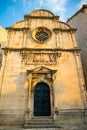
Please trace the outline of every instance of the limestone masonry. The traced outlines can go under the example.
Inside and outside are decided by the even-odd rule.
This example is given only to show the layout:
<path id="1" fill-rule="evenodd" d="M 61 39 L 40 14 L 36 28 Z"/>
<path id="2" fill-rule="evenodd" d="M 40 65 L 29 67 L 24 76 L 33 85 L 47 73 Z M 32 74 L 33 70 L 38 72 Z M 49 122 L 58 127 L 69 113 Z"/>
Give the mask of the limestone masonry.
<path id="1" fill-rule="evenodd" d="M 87 89 L 87 5 L 83 5 L 81 9 L 69 19 L 68 19 L 67 23 L 72 27 L 77 28 L 76 36 L 77 42 L 78 40 L 78 45 L 81 50 L 81 58 L 83 67 L 84 75 L 86 86 L 86 91 Z"/>
<path id="2" fill-rule="evenodd" d="M 48 127 L 54 126 L 60 124 L 83 124 L 87 123 L 87 113 L 86 108 L 87 104 L 86 99 L 86 92 L 84 79 L 81 61 L 80 56 L 80 48 L 79 48 L 75 37 L 76 29 L 71 27 L 67 24 L 63 22 L 59 21 L 59 16 L 56 16 L 51 12 L 47 10 L 35 10 L 29 14 L 25 15 L 23 20 L 16 23 L 12 26 L 6 28 L 7 35 L 7 39 L 5 43 L 1 48 L 2 54 L 2 63 L 0 71 L 0 125 L 7 125 L 11 124 L 24 126 L 26 128 L 33 127 L 35 126 L 34 122 L 37 122 L 36 127 L 38 127 L 37 121 L 39 120 L 43 128 L 43 124 Z M 46 124 L 48 120 L 51 124 Z"/>

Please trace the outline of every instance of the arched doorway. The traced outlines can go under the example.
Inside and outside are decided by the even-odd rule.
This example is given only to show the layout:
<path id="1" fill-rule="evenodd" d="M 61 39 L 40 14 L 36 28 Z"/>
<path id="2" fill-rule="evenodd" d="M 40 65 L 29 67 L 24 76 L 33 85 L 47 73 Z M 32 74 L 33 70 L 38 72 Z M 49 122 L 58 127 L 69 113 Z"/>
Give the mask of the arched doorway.
<path id="1" fill-rule="evenodd" d="M 50 90 L 49 86 L 45 83 L 41 82 L 42 83 L 38 83 L 35 88 L 34 95 L 34 116 L 50 116 L 51 115 L 51 111 L 50 96 Z"/>

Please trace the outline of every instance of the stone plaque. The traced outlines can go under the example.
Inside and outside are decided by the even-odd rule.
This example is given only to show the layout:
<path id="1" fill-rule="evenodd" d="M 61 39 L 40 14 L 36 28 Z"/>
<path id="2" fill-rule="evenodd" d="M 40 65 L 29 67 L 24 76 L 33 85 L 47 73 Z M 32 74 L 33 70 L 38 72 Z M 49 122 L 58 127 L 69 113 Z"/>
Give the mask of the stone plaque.
<path id="1" fill-rule="evenodd" d="M 45 53 L 30 53 L 26 55 L 26 64 L 56 64 L 57 60 L 57 54 L 55 53 L 47 53 L 49 54 Z"/>

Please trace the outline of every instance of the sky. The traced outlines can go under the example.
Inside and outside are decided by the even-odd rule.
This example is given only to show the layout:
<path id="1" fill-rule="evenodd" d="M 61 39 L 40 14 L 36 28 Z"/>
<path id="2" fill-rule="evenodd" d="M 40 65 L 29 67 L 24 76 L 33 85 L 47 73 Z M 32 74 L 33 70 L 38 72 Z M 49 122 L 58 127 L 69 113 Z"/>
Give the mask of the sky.
<path id="1" fill-rule="evenodd" d="M 24 19 L 24 15 L 27 14 L 28 14 L 32 11 L 38 9 L 44 9 L 49 10 L 55 14 L 56 15 L 60 16 L 60 21 L 67 22 L 65 21 L 69 18 L 81 8 L 83 4 L 87 4 L 87 0 L 0 0 L 0 26 L 5 27 L 3 28 L 11 26 L 16 22 Z"/>

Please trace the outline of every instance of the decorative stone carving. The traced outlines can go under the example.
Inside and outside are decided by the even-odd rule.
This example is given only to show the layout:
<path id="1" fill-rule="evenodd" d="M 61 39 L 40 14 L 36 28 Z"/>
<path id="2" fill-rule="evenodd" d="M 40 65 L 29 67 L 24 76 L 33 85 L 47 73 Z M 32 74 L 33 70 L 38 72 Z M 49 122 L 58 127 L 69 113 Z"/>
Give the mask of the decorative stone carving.
<path id="1" fill-rule="evenodd" d="M 57 108 L 56 107 L 54 111 L 56 116 L 60 113 L 59 112 Z"/>
<path id="2" fill-rule="evenodd" d="M 30 115 L 30 109 L 28 108 L 25 113 L 27 114 L 25 115 Z"/>
<path id="3" fill-rule="evenodd" d="M 28 108 L 25 112 L 25 127 L 28 122 L 30 118 L 30 109 Z"/>
<path id="4" fill-rule="evenodd" d="M 32 33 L 32 36 L 35 41 L 40 43 L 44 43 L 44 42 L 48 41 L 52 34 L 50 30 L 48 28 L 44 27 L 37 27 L 39 28 L 35 28 Z"/>
<path id="5" fill-rule="evenodd" d="M 55 108 L 54 111 L 54 120 L 56 120 L 59 113 L 58 108 Z"/>
<path id="6" fill-rule="evenodd" d="M 50 88 L 50 97 L 51 97 L 51 101 L 52 101 L 51 103 L 54 102 L 53 81 L 54 79 L 52 78 L 54 74 L 56 74 L 56 72 L 57 70 L 51 68 L 48 68 L 44 66 L 35 67 L 36 68 L 30 69 L 30 70 L 27 70 L 27 75 L 28 75 L 28 77 L 30 77 L 29 79 L 29 83 L 32 83 L 29 85 L 29 95 L 30 97 L 28 97 L 29 99 L 28 100 L 29 102 L 28 102 L 28 107 L 30 111 L 30 113 L 29 113 L 29 111 L 26 111 L 26 113 L 28 113 L 27 115 L 27 117 L 29 116 L 30 119 L 32 116 L 34 116 L 34 113 L 33 114 L 34 106 L 31 105 L 34 103 L 34 98 L 33 98 L 34 96 L 35 87 L 38 83 L 43 82 L 49 85 Z M 53 109 L 53 107 L 52 104 L 51 104 L 51 109 Z M 32 79 L 31 79 L 31 76 L 32 76 Z M 28 118 L 25 119 L 27 120 Z M 28 114 L 30 114 L 30 115 L 28 115 Z M 30 80 L 31 79 L 31 80 Z M 27 109 L 28 110 L 28 109 Z"/>
<path id="7" fill-rule="evenodd" d="M 44 64 L 42 63 L 47 64 L 56 64 L 57 62 L 57 54 L 55 53 L 47 53 L 49 54 L 45 53 L 30 53 L 26 55 L 26 62 L 27 66 L 29 64 Z"/>

